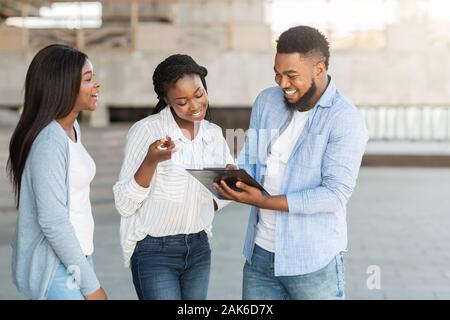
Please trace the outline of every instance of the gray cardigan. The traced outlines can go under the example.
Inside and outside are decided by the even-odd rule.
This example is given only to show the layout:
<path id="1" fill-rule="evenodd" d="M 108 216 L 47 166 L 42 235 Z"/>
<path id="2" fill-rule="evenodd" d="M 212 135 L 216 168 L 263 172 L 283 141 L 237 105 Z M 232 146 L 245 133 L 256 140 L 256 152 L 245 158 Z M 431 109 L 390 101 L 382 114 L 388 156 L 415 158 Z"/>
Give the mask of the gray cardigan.
<path id="1" fill-rule="evenodd" d="M 61 262 L 73 272 L 76 279 L 79 279 L 80 290 L 84 296 L 88 295 L 99 289 L 100 285 L 95 273 L 83 253 L 73 227 L 69 219 L 69 147 L 67 135 L 58 122 L 53 121 L 41 131 L 33 143 L 22 174 L 18 217 L 15 234 L 12 245 L 12 280 L 20 292 L 30 299 L 45 299 L 57 266 Z M 80 139 L 80 129 L 78 123 L 75 123 L 78 139 Z"/>

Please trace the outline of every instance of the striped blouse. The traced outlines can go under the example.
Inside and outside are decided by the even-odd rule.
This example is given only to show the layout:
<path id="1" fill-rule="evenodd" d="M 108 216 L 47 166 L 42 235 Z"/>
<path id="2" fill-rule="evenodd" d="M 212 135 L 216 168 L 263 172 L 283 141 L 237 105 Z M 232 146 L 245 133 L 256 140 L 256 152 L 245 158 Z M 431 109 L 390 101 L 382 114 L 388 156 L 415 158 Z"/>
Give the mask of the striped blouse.
<path id="1" fill-rule="evenodd" d="M 227 144 L 222 134 L 220 127 L 205 120 L 201 121 L 200 127 L 197 135 L 192 141 L 186 138 L 175 121 L 169 107 L 165 107 L 160 113 L 146 117 L 132 126 L 127 135 L 124 160 L 121 169 L 119 179 L 113 187 L 116 208 L 121 216 L 120 235 L 125 267 L 129 267 L 129 262 L 137 242 L 149 235 L 155 237 L 182 234 L 196 233 L 204 230 L 211 236 L 212 222 L 214 214 L 213 198 L 218 205 L 219 209 L 226 205 L 229 201 L 218 200 L 200 183 L 185 170 L 189 168 L 198 169 L 209 167 L 223 167 L 229 163 L 234 163 Z M 141 187 L 135 180 L 134 176 L 146 155 L 150 144 L 157 140 L 167 136 L 171 137 L 175 144 L 177 151 L 172 155 L 172 159 L 159 163 L 148 188 Z"/>

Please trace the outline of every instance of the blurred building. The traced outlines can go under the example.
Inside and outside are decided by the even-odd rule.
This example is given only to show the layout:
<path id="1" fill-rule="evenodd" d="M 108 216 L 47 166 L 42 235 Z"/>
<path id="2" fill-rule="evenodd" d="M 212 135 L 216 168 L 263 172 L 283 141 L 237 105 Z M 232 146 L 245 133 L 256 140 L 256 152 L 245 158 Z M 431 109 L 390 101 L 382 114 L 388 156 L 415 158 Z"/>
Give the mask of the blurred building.
<path id="1" fill-rule="evenodd" d="M 4 75 L 0 81 L 0 105 L 8 107 L 20 105 L 24 75 L 30 60 L 37 50 L 50 43 L 64 43 L 75 46 L 88 53 L 103 85 L 100 108 L 90 118 L 92 125 L 101 126 L 112 120 L 128 119 L 132 120 L 147 113 L 149 108 L 156 103 L 151 77 L 156 64 L 172 53 L 188 53 L 209 70 L 208 82 L 211 105 L 218 108 L 231 107 L 245 116 L 252 101 L 260 89 L 271 83 L 272 43 L 270 26 L 264 22 L 264 2 L 259 0 L 232 0 L 218 1 L 184 0 L 130 1 L 119 0 L 115 1 L 102 1 L 101 28 L 48 29 L 12 27 L 5 24 L 7 17 L 38 16 L 40 7 L 51 5 L 52 1 L 1 1 L 0 14 L 3 22 L 0 28 L 0 69 Z M 245 120 L 240 126 L 246 126 Z M 230 127 L 232 122 L 224 124 Z"/>
<path id="2" fill-rule="evenodd" d="M 23 18 L 41 17 L 43 8 L 49 9 L 64 1 L 17 0 L 0 0 L 0 108 L 12 108 L 20 106 L 26 69 L 35 52 L 47 44 L 58 42 L 76 46 L 88 54 L 103 85 L 99 109 L 88 118 L 92 126 L 103 126 L 112 121 L 134 120 L 147 114 L 156 101 L 151 78 L 156 64 L 172 53 L 189 53 L 210 71 L 207 79 L 214 120 L 226 128 L 247 128 L 250 107 L 256 96 L 263 88 L 274 85 L 272 68 L 275 49 L 275 39 L 265 15 L 268 0 L 129 0 L 78 1 L 72 5 L 81 10 L 84 5 L 100 4 L 99 16 L 80 15 L 76 18 L 60 17 L 59 25 L 70 24 L 67 28 L 29 27 Z M 331 28 L 323 30 L 333 44 L 330 71 L 341 91 L 365 111 L 372 139 L 450 140 L 450 77 L 445 70 L 450 70 L 450 41 L 447 25 L 430 20 L 422 9 L 425 0 L 385 0 L 396 2 L 396 19 L 381 30 L 366 30 L 343 37 L 336 36 Z"/>

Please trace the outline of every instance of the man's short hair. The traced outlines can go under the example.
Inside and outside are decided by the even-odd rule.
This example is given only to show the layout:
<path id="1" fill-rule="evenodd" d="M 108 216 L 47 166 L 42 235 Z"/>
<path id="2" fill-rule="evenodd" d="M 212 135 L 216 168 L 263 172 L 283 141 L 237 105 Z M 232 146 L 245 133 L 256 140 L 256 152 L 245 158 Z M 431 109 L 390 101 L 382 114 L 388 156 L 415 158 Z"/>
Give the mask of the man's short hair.
<path id="1" fill-rule="evenodd" d="M 319 59 L 323 59 L 327 70 L 328 69 L 330 53 L 329 50 L 329 43 L 326 37 L 317 29 L 307 26 L 296 26 L 298 27 L 293 27 L 282 33 L 277 41 L 277 53 L 299 53 L 303 55 L 317 55 Z"/>

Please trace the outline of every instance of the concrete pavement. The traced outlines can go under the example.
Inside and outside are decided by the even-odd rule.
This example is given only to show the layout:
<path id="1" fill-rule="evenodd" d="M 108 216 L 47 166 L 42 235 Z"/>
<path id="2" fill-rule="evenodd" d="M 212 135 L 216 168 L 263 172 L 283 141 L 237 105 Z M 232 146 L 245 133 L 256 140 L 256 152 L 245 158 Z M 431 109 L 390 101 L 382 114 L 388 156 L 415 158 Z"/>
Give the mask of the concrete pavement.
<path id="1" fill-rule="evenodd" d="M 349 250 L 345 259 L 347 290 L 347 299 L 450 299 L 450 223 L 449 212 L 450 168 L 370 168 L 364 167 L 361 171 L 357 186 L 348 206 Z M 122 148 L 127 127 L 121 126 L 101 130 L 91 129 L 83 130 L 83 140 L 97 164 L 97 174 L 92 186 L 92 198 L 94 217 L 96 223 L 94 261 L 99 278 L 111 299 L 136 299 L 129 270 L 123 267 L 119 243 L 119 214 L 114 210 L 111 188 L 117 177 L 122 157 Z M 242 248 L 249 208 L 243 205 L 232 204 L 216 215 L 211 243 L 213 255 L 209 294 L 209 299 L 240 299 L 243 261 Z M 9 243 L 14 231 L 16 217 L 10 187 L 3 172 L 0 176 L 0 299 L 22 299 L 10 281 L 10 253 Z M 4 172 L 10 131 L 2 129 L 0 133 L 0 170 Z M 380 289 L 369 290 L 367 286 L 368 269 L 380 271 Z"/>
<path id="2" fill-rule="evenodd" d="M 350 202 L 348 211 L 349 231 L 349 250 L 345 262 L 348 299 L 450 299 L 450 220 L 448 216 L 450 182 L 450 169 L 414 169 L 362 168 L 358 186 Z M 209 294 L 209 299 L 239 299 L 241 295 L 241 287 L 243 259 L 241 253 L 248 213 L 248 206 L 233 204 L 217 214 L 214 223 L 214 236 L 212 240 L 213 255 Z M 129 271 L 122 266 L 118 235 L 119 216 L 109 203 L 94 205 L 96 226 L 95 241 L 95 265 L 99 277 L 111 299 L 136 299 Z M 0 299 L 21 298 L 10 282 L 10 250 L 8 244 L 14 228 L 15 214 L 2 214 L 0 220 Z M 381 290 L 369 290 L 366 284 L 369 276 L 367 272 L 368 266 L 378 266 L 381 272 Z"/>

